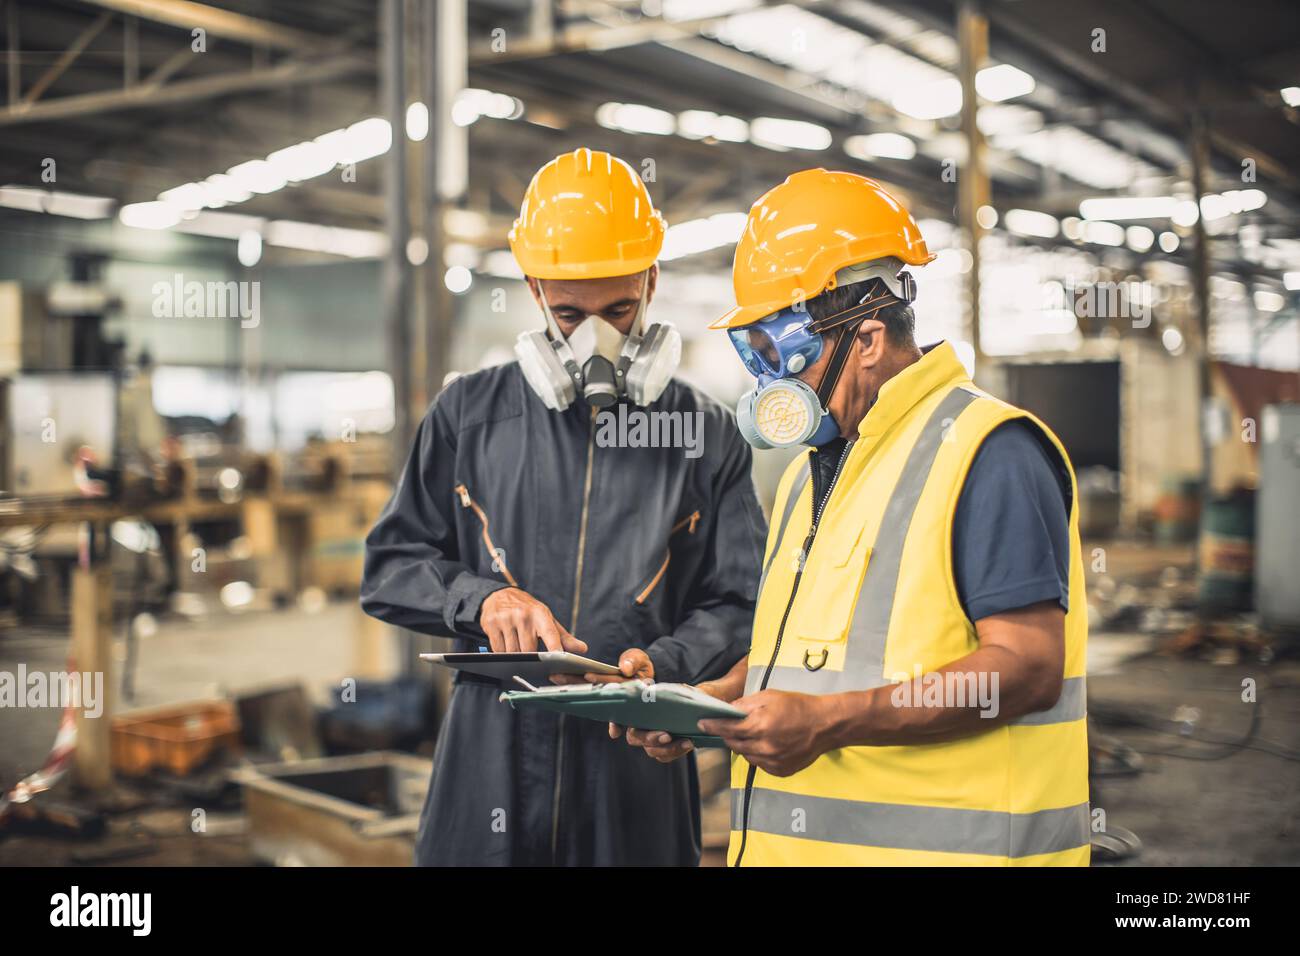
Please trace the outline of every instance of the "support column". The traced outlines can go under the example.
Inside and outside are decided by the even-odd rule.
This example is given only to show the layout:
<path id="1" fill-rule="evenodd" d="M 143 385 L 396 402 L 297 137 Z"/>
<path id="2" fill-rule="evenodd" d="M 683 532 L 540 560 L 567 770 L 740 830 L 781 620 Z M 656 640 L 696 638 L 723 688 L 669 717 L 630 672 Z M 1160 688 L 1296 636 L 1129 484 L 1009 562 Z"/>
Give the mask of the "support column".
<path id="1" fill-rule="evenodd" d="M 410 271 L 407 255 L 409 223 L 406 175 L 405 124 L 406 105 L 403 46 L 405 25 L 404 0 L 383 0 L 380 10 L 380 41 L 379 64 L 382 110 L 392 127 L 392 146 L 385 155 L 385 230 L 390 243 L 383 270 L 383 303 L 389 355 L 389 371 L 393 381 L 395 418 L 391 450 L 394 476 L 399 474 L 406 458 L 412 433 L 410 409 L 411 378 L 410 373 Z"/>
<path id="2" fill-rule="evenodd" d="M 974 350 L 976 367 L 981 367 L 984 355 L 981 345 L 980 275 L 981 271 L 980 240 L 984 232 L 978 221 L 978 209 L 990 203 L 991 192 L 985 159 L 985 144 L 977 123 L 978 101 L 975 78 L 987 58 L 988 28 L 979 0 L 962 0 L 958 9 L 957 28 L 960 58 L 959 73 L 963 95 L 961 117 L 962 130 L 967 152 L 966 161 L 958 176 L 958 224 L 971 258 L 971 266 L 966 278 L 966 328 Z"/>
<path id="3" fill-rule="evenodd" d="M 425 84 L 421 95 L 429 110 L 430 123 L 422 167 L 424 202 L 423 219 L 429 257 L 424 271 L 425 293 L 424 332 L 427 351 L 425 362 L 428 397 L 437 396 L 447 373 L 451 370 L 450 347 L 456 300 L 444 282 L 447 240 L 445 222 L 447 210 L 459 206 L 468 188 L 468 132 L 451 121 L 451 112 L 458 93 L 468 85 L 467 36 L 467 13 L 465 0 L 427 0 L 424 33 Z"/>
<path id="4" fill-rule="evenodd" d="M 1191 149 L 1193 198 L 1197 207 L 1197 215 L 1193 227 L 1192 274 L 1193 298 L 1197 329 L 1195 347 L 1198 351 L 1198 422 L 1201 452 L 1201 509 L 1205 508 L 1213 493 L 1213 446 L 1210 440 L 1209 418 L 1213 398 L 1209 339 L 1211 318 L 1211 301 L 1209 289 L 1209 258 L 1208 241 L 1201 210 L 1201 202 L 1207 187 L 1206 179 L 1209 169 L 1209 132 L 1204 111 L 1200 107 L 1199 86 L 1193 97 L 1197 105 L 1191 124 Z"/>
<path id="5" fill-rule="evenodd" d="M 110 571 L 106 562 L 99 559 L 96 553 L 107 533 L 107 526 L 94 526 L 87 549 L 87 564 L 80 564 L 73 570 L 71 619 L 74 669 L 83 674 L 102 674 L 102 709 L 98 717 L 87 717 L 84 706 L 76 710 L 76 745 L 74 763 L 74 778 L 78 785 L 89 790 L 104 791 L 112 784 L 111 751 L 111 730 L 115 685 L 112 663 L 112 587 Z"/>

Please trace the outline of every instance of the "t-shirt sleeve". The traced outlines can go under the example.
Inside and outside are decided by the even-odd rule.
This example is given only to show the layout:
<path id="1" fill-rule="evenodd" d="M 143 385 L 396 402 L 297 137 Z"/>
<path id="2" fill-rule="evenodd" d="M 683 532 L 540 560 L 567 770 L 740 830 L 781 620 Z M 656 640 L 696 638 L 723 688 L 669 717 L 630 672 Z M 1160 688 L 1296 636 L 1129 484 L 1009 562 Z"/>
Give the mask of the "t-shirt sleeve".
<path id="1" fill-rule="evenodd" d="M 972 621 L 1054 599 L 1068 612 L 1070 477 L 1060 455 L 1036 426 L 1019 419 L 995 427 L 976 453 L 958 502 L 953 529 L 953 564 L 958 594 L 968 618 Z"/>

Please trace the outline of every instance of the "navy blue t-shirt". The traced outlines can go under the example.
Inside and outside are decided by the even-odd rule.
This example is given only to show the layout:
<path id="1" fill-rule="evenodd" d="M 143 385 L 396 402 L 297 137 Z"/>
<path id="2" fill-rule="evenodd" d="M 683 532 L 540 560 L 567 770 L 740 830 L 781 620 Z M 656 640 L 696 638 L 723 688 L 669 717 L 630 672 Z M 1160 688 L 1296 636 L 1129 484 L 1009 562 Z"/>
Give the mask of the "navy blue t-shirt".
<path id="1" fill-rule="evenodd" d="M 1072 490 L 1069 473 L 1056 449 L 1037 427 L 1024 420 L 1013 420 L 994 428 L 977 451 L 958 502 L 953 528 L 954 575 L 961 605 L 971 622 L 1052 599 L 1068 612 L 1069 546 L 1068 522 Z M 845 442 L 841 437 L 818 449 L 813 458 L 814 501 L 821 501 L 841 459 Z"/>
<path id="2" fill-rule="evenodd" d="M 971 621 L 1054 599 L 1068 612 L 1069 548 L 1069 511 L 1072 495 L 1071 480 L 1059 453 L 1037 426 L 1022 420 L 1012 420 L 994 429 L 977 451 L 958 502 L 953 529 L 954 574 L 961 603 Z"/>

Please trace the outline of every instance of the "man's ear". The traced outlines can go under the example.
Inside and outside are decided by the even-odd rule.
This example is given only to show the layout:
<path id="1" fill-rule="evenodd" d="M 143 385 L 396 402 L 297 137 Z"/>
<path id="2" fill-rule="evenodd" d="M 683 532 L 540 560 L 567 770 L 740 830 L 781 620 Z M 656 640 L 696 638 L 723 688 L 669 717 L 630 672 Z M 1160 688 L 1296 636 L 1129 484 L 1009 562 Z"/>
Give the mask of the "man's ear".
<path id="1" fill-rule="evenodd" d="M 540 307 L 541 303 L 540 286 L 540 280 L 530 276 L 526 276 L 525 281 L 535 301 Z"/>
<path id="2" fill-rule="evenodd" d="M 862 322 L 856 333 L 855 355 L 860 367 L 873 368 L 883 360 L 887 346 L 887 333 L 885 323 L 873 318 L 868 318 Z"/>
<path id="3" fill-rule="evenodd" d="M 646 281 L 648 284 L 646 291 L 646 302 L 647 306 L 653 298 L 657 287 L 657 280 L 659 272 L 657 263 L 651 265 L 647 273 Z"/>

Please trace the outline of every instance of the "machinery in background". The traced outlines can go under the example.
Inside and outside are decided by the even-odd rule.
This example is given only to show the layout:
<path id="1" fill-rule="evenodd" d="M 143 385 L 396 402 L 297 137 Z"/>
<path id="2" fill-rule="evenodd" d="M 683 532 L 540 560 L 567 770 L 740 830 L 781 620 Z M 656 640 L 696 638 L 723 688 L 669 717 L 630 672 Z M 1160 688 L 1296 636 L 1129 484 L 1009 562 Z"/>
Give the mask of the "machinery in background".
<path id="1" fill-rule="evenodd" d="M 1296 588 L 1297 570 L 1300 565 L 1300 402 L 1264 406 L 1261 417 L 1259 467 L 1259 489 L 1256 502 L 1256 557 L 1255 580 L 1256 606 L 1264 626 L 1278 630 L 1300 631 L 1300 588 Z"/>

